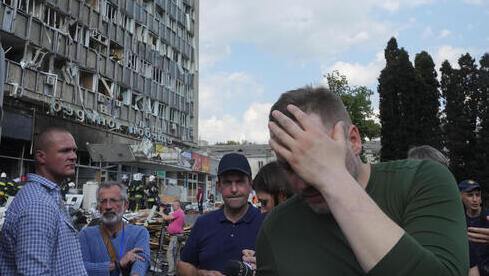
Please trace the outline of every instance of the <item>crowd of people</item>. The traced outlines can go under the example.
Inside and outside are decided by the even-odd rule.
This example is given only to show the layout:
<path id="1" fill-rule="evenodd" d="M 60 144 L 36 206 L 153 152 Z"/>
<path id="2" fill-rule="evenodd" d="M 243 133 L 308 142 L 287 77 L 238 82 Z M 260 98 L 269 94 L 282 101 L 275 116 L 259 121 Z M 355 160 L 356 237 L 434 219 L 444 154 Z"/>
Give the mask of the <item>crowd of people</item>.
<path id="1" fill-rule="evenodd" d="M 264 166 L 253 180 L 250 166 L 245 156 L 235 153 L 225 155 L 220 160 L 216 186 L 224 201 L 223 208 L 198 216 L 180 256 L 184 217 L 180 202 L 173 202 L 173 213 L 160 212 L 164 220 L 169 222 L 170 241 L 167 253 L 168 275 L 236 275 L 248 269 L 258 276 L 281 275 L 489 275 L 489 233 L 488 210 L 482 207 L 481 186 L 474 180 L 465 180 L 457 184 L 448 167 L 448 160 L 438 151 L 428 146 L 413 148 L 408 152 L 408 159 L 370 164 L 361 161 L 362 139 L 358 129 L 352 122 L 340 98 L 325 88 L 306 87 L 284 93 L 272 107 L 269 116 L 270 144 L 278 160 Z M 130 207 L 139 208 L 144 203 L 139 195 L 140 185 L 109 183 L 100 184 L 97 193 L 98 208 L 101 214 L 101 225 L 84 228 L 79 234 L 73 227 L 61 198 L 60 185 L 65 178 L 74 174 L 77 145 L 70 133 L 61 129 L 49 129 L 37 137 L 35 149 L 36 173 L 27 175 L 26 183 L 9 208 L 1 234 L 0 253 L 0 275 L 121 275 L 144 275 L 149 268 L 149 235 L 145 228 L 124 222 L 121 215 Z M 262 210 L 249 203 L 248 198 L 253 188 L 256 192 Z M 200 207 L 203 191 L 197 199 Z"/>

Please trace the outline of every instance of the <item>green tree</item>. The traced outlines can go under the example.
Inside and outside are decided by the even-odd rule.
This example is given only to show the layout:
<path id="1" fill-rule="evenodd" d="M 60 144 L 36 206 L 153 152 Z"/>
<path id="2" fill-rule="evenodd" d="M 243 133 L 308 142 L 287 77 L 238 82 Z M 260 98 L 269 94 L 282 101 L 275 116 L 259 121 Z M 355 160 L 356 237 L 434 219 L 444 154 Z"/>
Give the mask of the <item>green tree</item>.
<path id="1" fill-rule="evenodd" d="M 241 143 L 238 141 L 229 140 L 225 142 L 216 142 L 216 145 L 238 145 Z"/>
<path id="2" fill-rule="evenodd" d="M 415 98 L 416 104 L 415 103 L 416 110 L 415 114 L 416 118 L 414 122 L 416 122 L 416 145 L 429 145 L 441 150 L 442 146 L 442 135 L 440 127 L 440 100 L 439 83 L 437 79 L 437 75 L 434 62 L 430 55 L 427 52 L 423 51 L 416 55 L 415 60 L 415 69 L 418 75 L 420 83 L 419 89 L 416 92 Z"/>
<path id="3" fill-rule="evenodd" d="M 325 77 L 327 81 L 330 90 L 337 95 L 340 96 L 351 118 L 352 122 L 359 130 L 362 135 L 362 139 L 365 138 L 373 139 L 380 136 L 380 125 L 373 120 L 374 115 L 370 98 L 373 94 L 372 90 L 364 86 L 350 86 L 345 76 L 340 75 L 338 71 L 333 71 L 332 73 L 328 73 Z"/>
<path id="4" fill-rule="evenodd" d="M 466 96 L 460 85 L 461 81 L 459 80 L 461 76 L 459 70 L 454 70 L 448 61 L 443 61 L 441 68 L 441 90 L 445 105 L 444 112 L 445 116 L 443 124 L 446 148 L 448 149 L 448 156 L 450 160 L 450 169 L 458 181 L 468 178 L 470 174 L 466 173 L 467 167 L 466 158 L 469 145 L 468 137 L 472 131 L 470 125 L 470 120 L 464 106 L 465 106 Z"/>
<path id="5" fill-rule="evenodd" d="M 460 91 L 464 96 L 464 103 L 463 107 L 464 117 L 467 120 L 460 126 L 462 127 L 458 130 L 462 132 L 466 145 L 462 155 L 464 160 L 465 167 L 463 176 L 467 178 L 477 178 L 478 174 L 476 168 L 478 164 L 478 161 L 476 157 L 477 153 L 476 130 L 479 110 L 478 110 L 480 99 L 478 76 L 479 71 L 474 59 L 467 53 L 459 58 L 458 62 L 460 69 L 457 70 L 458 78 L 457 78 Z"/>
<path id="6" fill-rule="evenodd" d="M 396 91 L 397 85 L 394 73 L 394 69 L 398 63 L 399 49 L 395 38 L 391 38 L 388 42 L 386 49 L 384 50 L 384 54 L 386 61 L 386 66 L 381 72 L 379 79 L 378 91 L 379 95 L 380 122 L 381 124 L 381 143 L 382 145 L 380 157 L 381 161 L 391 160 L 395 159 L 399 154 L 395 146 L 402 143 L 402 139 L 396 130 L 399 126 L 400 122 L 400 114 L 398 94 Z"/>
<path id="7" fill-rule="evenodd" d="M 477 137 L 477 142 L 476 161 L 477 159 L 476 175 L 477 181 L 483 185 L 483 190 L 487 191 L 489 187 L 489 172 L 487 169 L 489 166 L 489 94 L 489 53 L 485 53 L 481 58 L 479 62 L 480 65 L 478 77 L 479 95 L 479 104 L 478 111 L 479 117 L 479 129 Z"/>
<path id="8" fill-rule="evenodd" d="M 409 59 L 409 55 L 403 48 L 399 49 L 395 38 L 391 38 L 388 43 L 384 52 L 386 60 L 386 66 L 380 73 L 378 89 L 380 100 L 380 121 L 382 126 L 381 131 L 381 144 L 382 142 L 381 157 L 382 161 L 405 158 L 408 150 L 410 146 L 418 145 L 417 111 L 418 105 L 417 91 L 419 91 L 421 82 L 412 64 Z"/>

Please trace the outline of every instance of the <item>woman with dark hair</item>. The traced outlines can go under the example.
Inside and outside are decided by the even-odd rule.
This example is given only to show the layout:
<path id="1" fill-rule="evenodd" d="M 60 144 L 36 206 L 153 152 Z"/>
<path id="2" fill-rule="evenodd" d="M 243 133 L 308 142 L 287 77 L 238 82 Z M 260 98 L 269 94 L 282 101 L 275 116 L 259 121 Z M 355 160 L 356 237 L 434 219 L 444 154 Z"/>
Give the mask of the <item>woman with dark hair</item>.
<path id="1" fill-rule="evenodd" d="M 269 213 L 275 206 L 283 202 L 293 195 L 292 191 L 290 189 L 289 181 L 282 168 L 276 160 L 262 167 L 253 180 L 253 189 L 257 192 L 258 199 L 261 204 L 261 213 Z"/>

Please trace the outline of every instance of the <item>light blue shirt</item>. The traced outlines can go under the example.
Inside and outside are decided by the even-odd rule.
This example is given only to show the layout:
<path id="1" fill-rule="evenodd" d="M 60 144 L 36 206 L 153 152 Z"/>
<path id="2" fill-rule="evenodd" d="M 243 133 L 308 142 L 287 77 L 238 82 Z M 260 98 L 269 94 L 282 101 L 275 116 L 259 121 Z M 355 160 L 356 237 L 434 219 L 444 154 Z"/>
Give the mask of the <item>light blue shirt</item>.
<path id="1" fill-rule="evenodd" d="M 84 228 L 79 235 L 85 267 L 90 276 L 103 275 L 109 275 L 109 266 L 111 260 L 100 231 L 100 227 L 98 225 Z M 137 259 L 133 264 L 131 268 L 131 275 L 135 273 L 141 276 L 145 275 L 150 265 L 150 259 L 149 236 L 147 229 L 141 226 L 137 226 L 127 223 L 124 232 L 124 239 L 121 243 L 122 233 L 121 231 L 110 237 L 115 251 L 119 259 L 129 251 L 135 248 L 142 248 L 143 252 L 136 253 L 145 259 L 145 263 Z M 118 275 L 114 269 L 110 275 Z M 122 244 L 122 256 L 119 256 L 121 249 Z"/>
<path id="2" fill-rule="evenodd" d="M 87 275 L 83 262 L 80 245 L 77 236 L 77 231 L 74 227 L 62 200 L 60 187 L 47 179 L 35 174 L 28 174 L 26 183 L 17 195 L 7 211 L 5 221 L 2 229 L 0 245 L 0 275 Z"/>

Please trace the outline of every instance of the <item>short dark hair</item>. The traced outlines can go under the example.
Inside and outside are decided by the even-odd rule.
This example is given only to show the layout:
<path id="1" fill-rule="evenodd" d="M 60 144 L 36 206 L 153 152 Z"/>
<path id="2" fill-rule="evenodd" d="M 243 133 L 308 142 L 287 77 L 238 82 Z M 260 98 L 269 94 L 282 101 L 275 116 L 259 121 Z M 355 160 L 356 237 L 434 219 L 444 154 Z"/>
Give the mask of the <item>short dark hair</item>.
<path id="1" fill-rule="evenodd" d="M 51 135 L 56 132 L 59 133 L 67 133 L 72 134 L 67 130 L 62 128 L 56 127 L 51 127 L 41 131 L 41 132 L 37 137 L 34 144 L 34 150 L 45 150 L 50 146 L 51 142 Z"/>
<path id="2" fill-rule="evenodd" d="M 290 197 L 294 194 L 291 190 L 290 183 L 281 165 L 276 161 L 274 161 L 267 164 L 261 168 L 255 177 L 253 181 L 253 189 L 258 192 L 265 192 L 271 195 L 274 199 L 276 204 L 278 204 L 278 196 L 281 194 L 285 195 L 288 199 Z"/>
<path id="3" fill-rule="evenodd" d="M 329 128 L 333 128 L 338 121 L 344 121 L 346 127 L 352 124 L 350 117 L 340 97 L 332 92 L 327 87 L 318 87 L 306 86 L 306 87 L 294 90 L 288 91 L 282 94 L 276 103 L 271 108 L 269 116 L 269 121 L 276 121 L 272 116 L 272 111 L 277 110 L 294 120 L 294 116 L 287 111 L 287 107 L 290 103 L 300 108 L 303 112 L 310 113 L 315 113 L 319 115 L 325 127 Z"/>
<path id="4" fill-rule="evenodd" d="M 438 162 L 446 166 L 447 167 L 449 167 L 449 159 L 442 153 L 433 147 L 432 147 L 428 145 L 421 145 L 423 146 L 412 147 L 408 152 L 408 159 L 431 160 Z"/>

